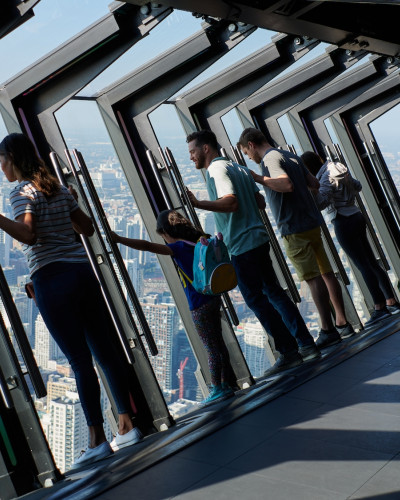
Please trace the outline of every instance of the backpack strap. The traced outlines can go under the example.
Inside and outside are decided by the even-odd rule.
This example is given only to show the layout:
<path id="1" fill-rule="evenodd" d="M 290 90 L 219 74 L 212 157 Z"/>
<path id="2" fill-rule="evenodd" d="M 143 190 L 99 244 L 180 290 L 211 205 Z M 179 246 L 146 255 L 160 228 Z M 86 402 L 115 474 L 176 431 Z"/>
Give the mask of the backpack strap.
<path id="1" fill-rule="evenodd" d="M 187 275 L 181 268 L 181 267 L 177 265 L 178 271 L 178 273 L 184 287 L 185 289 L 187 285 L 185 280 L 184 277 L 191 285 L 193 281 Z"/>
<path id="2" fill-rule="evenodd" d="M 187 285 L 185 279 L 191 284 L 193 283 L 193 279 L 192 281 L 178 264 L 174 258 L 174 261 L 177 267 L 179 276 L 184 287 L 185 289 Z M 179 240 L 191 246 L 196 246 L 196 243 L 186 240 Z"/>

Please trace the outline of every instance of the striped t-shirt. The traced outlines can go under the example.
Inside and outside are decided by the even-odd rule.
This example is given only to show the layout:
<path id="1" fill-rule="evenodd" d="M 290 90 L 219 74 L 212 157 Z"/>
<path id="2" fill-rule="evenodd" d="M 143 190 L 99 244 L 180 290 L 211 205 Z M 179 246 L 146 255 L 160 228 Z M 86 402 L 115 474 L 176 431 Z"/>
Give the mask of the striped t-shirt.
<path id="1" fill-rule="evenodd" d="M 36 227 L 37 241 L 32 245 L 23 244 L 23 250 L 27 259 L 31 277 L 39 269 L 48 264 L 55 262 L 87 262 L 86 253 L 81 243 L 76 241 L 70 214 L 78 208 L 78 204 L 66 187 L 60 186 L 60 191 L 49 199 L 42 193 L 29 181 L 23 181 L 10 192 L 10 201 L 15 219 L 25 213 L 33 213 L 36 217 Z"/>

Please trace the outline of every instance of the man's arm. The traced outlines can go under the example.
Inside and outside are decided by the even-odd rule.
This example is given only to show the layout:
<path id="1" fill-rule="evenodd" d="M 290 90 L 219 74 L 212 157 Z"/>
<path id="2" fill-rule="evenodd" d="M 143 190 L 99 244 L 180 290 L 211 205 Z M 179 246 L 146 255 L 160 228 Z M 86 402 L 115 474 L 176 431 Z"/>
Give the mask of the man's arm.
<path id="1" fill-rule="evenodd" d="M 318 191 L 319 187 L 320 187 L 320 183 L 316 177 L 312 175 L 309 171 L 307 171 L 306 176 L 306 181 L 307 185 L 311 191 Z"/>
<path id="2" fill-rule="evenodd" d="M 193 206 L 197 208 L 203 209 L 208 211 L 224 213 L 235 212 L 239 209 L 239 206 L 236 195 L 232 194 L 225 195 L 218 199 L 214 201 L 204 200 L 198 200 L 190 190 L 188 190 L 187 193 L 190 200 Z"/>
<path id="3" fill-rule="evenodd" d="M 259 191 L 258 190 L 255 194 L 255 197 L 257 205 L 259 209 L 265 209 L 266 207 L 266 203 L 265 199 Z"/>
<path id="4" fill-rule="evenodd" d="M 268 177 L 269 176 L 260 175 L 251 170 L 250 171 L 251 175 L 256 182 L 269 188 L 275 191 L 284 193 L 287 192 L 292 192 L 294 189 L 293 184 L 287 174 L 282 174 L 274 178 Z"/>

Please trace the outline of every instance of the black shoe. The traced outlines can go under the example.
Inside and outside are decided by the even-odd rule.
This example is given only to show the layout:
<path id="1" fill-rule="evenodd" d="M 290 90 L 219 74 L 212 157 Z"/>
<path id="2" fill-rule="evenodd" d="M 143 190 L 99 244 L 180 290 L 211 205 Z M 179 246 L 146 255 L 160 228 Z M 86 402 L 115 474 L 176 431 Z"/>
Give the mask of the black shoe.
<path id="1" fill-rule="evenodd" d="M 367 328 L 373 325 L 383 319 L 390 317 L 391 315 L 387 307 L 383 307 L 384 308 L 377 310 L 376 308 L 372 313 L 369 320 L 365 323 L 364 327 Z"/>
<path id="2" fill-rule="evenodd" d="M 396 314 L 400 312 L 400 304 L 396 302 L 395 304 L 391 305 L 387 305 L 386 307 L 391 314 Z"/>
<path id="3" fill-rule="evenodd" d="M 342 341 L 341 337 L 335 328 L 334 328 L 330 330 L 325 330 L 321 329 L 319 333 L 319 335 L 315 343 L 319 349 L 326 348 L 326 347 L 334 345 Z"/>
<path id="4" fill-rule="evenodd" d="M 299 353 L 304 361 L 307 361 L 313 359 L 319 358 L 321 355 L 321 353 L 317 346 L 314 343 L 308 346 L 304 346 L 299 348 Z"/>
<path id="5" fill-rule="evenodd" d="M 345 325 L 339 326 L 335 325 L 336 330 L 337 330 L 343 340 L 344 339 L 349 338 L 355 334 L 355 332 L 351 324 L 347 322 Z"/>
<path id="6" fill-rule="evenodd" d="M 297 353 L 289 356 L 281 355 L 277 360 L 273 366 L 264 372 L 264 376 L 270 376 L 293 367 L 300 365 L 303 361 L 302 357 Z"/>

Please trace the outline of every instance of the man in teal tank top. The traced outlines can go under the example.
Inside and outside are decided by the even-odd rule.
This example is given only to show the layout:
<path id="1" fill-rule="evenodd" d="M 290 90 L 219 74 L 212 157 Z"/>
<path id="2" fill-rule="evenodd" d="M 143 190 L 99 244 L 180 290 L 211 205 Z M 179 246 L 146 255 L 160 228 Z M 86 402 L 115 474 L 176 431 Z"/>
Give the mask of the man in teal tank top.
<path id="1" fill-rule="evenodd" d="M 320 354 L 297 308 L 280 285 L 273 268 L 269 253 L 270 248 L 268 233 L 262 221 L 259 209 L 265 208 L 265 201 L 247 168 L 219 156 L 217 139 L 212 132 L 205 130 L 189 134 L 187 141 L 191 160 L 195 163 L 197 169 L 206 169 L 206 178 L 209 200 L 199 200 L 188 190 L 188 195 L 194 207 L 214 212 L 217 231 L 222 233 L 236 271 L 239 288 L 247 305 L 255 314 L 264 328 L 273 337 L 276 350 L 281 354 L 274 366 L 265 373 L 269 375 L 301 364 L 304 359 L 317 358 Z"/>

